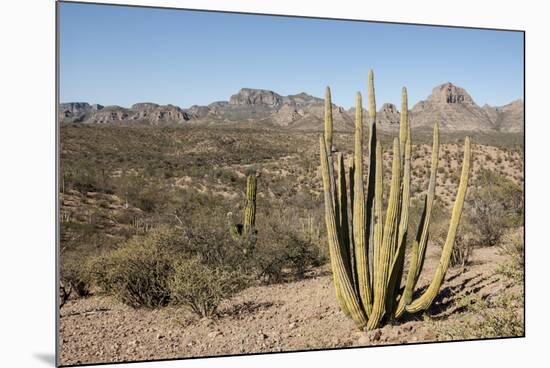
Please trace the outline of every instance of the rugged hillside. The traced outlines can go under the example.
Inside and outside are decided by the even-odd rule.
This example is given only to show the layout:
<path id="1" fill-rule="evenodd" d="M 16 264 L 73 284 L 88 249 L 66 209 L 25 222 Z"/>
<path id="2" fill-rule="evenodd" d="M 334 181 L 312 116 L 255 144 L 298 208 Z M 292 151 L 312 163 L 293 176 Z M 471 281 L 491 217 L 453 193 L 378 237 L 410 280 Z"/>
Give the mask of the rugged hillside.
<path id="1" fill-rule="evenodd" d="M 523 121 L 524 105 L 522 100 L 517 100 L 500 107 L 492 107 L 488 105 L 484 105 L 483 108 L 494 123 L 496 129 L 509 132 L 521 132 L 524 128 L 522 123 Z"/>
<path id="2" fill-rule="evenodd" d="M 162 106 L 152 103 L 137 103 L 130 107 L 92 105 L 81 102 L 60 104 L 60 122 L 67 123 L 143 123 L 152 125 L 181 123 L 206 124 L 248 123 L 266 126 L 300 130 L 316 130 L 322 128 L 324 116 L 324 100 L 303 92 L 295 95 L 282 96 L 273 91 L 261 89 L 242 88 L 227 101 L 218 101 L 205 106 L 194 105 L 186 109 L 171 105 Z M 440 121 L 442 130 L 455 131 L 459 130 L 517 132 L 523 131 L 523 101 L 518 100 L 501 107 L 486 106 L 481 107 L 476 104 L 466 90 L 451 83 L 445 83 L 434 88 L 431 95 L 425 100 L 418 102 L 412 109 L 410 116 L 412 127 L 432 126 L 435 121 Z M 383 103 L 377 113 L 378 127 L 383 130 L 393 130 L 399 127 L 399 112 L 396 106 L 390 103 Z M 352 131 L 355 112 L 354 107 L 348 110 L 333 104 L 333 114 L 335 129 L 342 131 Z"/>
<path id="3" fill-rule="evenodd" d="M 64 103 L 60 104 L 59 114 L 61 122 L 72 122 L 76 123 L 80 122 L 91 123 L 125 123 L 129 122 L 136 123 L 147 123 L 153 125 L 157 125 L 163 123 L 182 123 L 189 120 L 190 116 L 187 112 L 176 106 L 170 105 L 166 105 L 162 106 L 154 103 L 137 103 L 128 108 L 117 106 L 104 106 L 97 104 L 91 105 L 87 103 L 77 102 L 73 103 Z"/>
<path id="4" fill-rule="evenodd" d="M 519 100 L 502 107 L 493 107 L 486 105 L 482 107 L 477 105 L 465 89 L 448 82 L 434 88 L 431 95 L 426 100 L 418 102 L 412 109 L 411 122 L 411 127 L 432 126 L 435 121 L 439 121 L 443 130 L 464 130 L 487 131 L 495 130 L 509 132 L 523 131 L 523 102 Z"/>

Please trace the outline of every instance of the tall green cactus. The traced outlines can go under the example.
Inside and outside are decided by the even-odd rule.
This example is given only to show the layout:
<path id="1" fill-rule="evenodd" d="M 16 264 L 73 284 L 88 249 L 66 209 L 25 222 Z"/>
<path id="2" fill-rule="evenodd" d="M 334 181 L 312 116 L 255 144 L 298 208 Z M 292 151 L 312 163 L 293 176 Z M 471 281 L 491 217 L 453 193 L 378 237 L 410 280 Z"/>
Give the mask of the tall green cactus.
<path id="1" fill-rule="evenodd" d="M 448 268 L 467 188 L 470 164 L 470 138 L 465 138 L 464 155 L 461 177 L 448 232 L 439 263 L 429 287 L 417 299 L 413 300 L 413 292 L 423 267 L 428 239 L 431 214 L 435 196 L 436 175 L 439 156 L 439 125 L 434 126 L 430 181 L 418 230 L 410 250 L 410 259 L 405 284 L 401 285 L 404 271 L 410 196 L 411 168 L 411 132 L 408 114 L 407 90 L 403 87 L 399 136 L 394 139 L 391 183 L 384 219 L 382 201 L 383 182 L 382 147 L 376 136 L 376 109 L 373 72 L 369 71 L 368 81 L 369 101 L 368 107 L 370 128 L 367 149 L 367 159 L 368 171 L 365 185 L 363 174 L 363 113 L 361 93 L 356 94 L 355 144 L 354 155 L 349 160 L 347 177 L 344 162 L 344 156 L 334 148 L 332 138 L 332 118 L 330 90 L 327 86 L 325 105 L 325 133 L 320 139 L 320 155 L 325 205 L 325 216 L 331 264 L 337 299 L 342 310 L 353 319 L 359 327 L 371 330 L 379 327 L 383 322 L 401 317 L 405 313 L 416 313 L 427 309 L 436 297 Z M 349 182 L 349 197 L 346 191 Z"/>
<path id="2" fill-rule="evenodd" d="M 254 232 L 256 211 L 256 201 L 257 183 L 257 179 L 259 175 L 253 174 L 249 174 L 247 177 L 247 185 L 246 192 L 245 205 L 242 224 L 231 224 L 230 229 L 231 235 L 235 238 L 252 234 Z"/>

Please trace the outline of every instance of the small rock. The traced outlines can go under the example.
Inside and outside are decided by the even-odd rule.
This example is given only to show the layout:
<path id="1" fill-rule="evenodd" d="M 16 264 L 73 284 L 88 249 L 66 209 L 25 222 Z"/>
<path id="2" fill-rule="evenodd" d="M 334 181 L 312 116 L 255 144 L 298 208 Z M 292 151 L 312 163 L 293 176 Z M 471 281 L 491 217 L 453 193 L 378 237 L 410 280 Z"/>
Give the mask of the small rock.
<path id="1" fill-rule="evenodd" d="M 209 336 L 207 337 L 214 338 L 222 334 L 220 331 L 216 330 L 216 331 L 211 332 L 207 335 Z"/>
<path id="2" fill-rule="evenodd" d="M 161 334 L 157 334 L 156 338 L 159 339 L 159 340 L 164 338 L 165 336 Z"/>
<path id="3" fill-rule="evenodd" d="M 363 345 L 369 344 L 371 341 L 368 334 L 363 334 L 359 337 L 358 342 L 358 344 Z"/>
<path id="4" fill-rule="evenodd" d="M 377 330 L 372 334 L 371 339 L 373 341 L 379 341 L 382 335 L 382 331 L 379 329 Z"/>
<path id="5" fill-rule="evenodd" d="M 293 322 L 289 324 L 289 328 L 292 329 L 296 328 L 297 326 L 298 325 L 294 322 Z"/>

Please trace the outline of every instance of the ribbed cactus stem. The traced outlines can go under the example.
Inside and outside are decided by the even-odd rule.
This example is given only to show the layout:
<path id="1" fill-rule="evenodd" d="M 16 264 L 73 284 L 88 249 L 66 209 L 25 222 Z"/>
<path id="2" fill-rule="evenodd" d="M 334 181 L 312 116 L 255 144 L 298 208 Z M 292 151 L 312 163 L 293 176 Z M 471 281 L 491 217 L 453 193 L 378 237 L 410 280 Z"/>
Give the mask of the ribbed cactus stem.
<path id="1" fill-rule="evenodd" d="M 411 250 L 411 253 L 408 272 L 404 290 L 396 310 L 396 318 L 400 317 L 405 311 L 405 307 L 411 302 L 414 289 L 420 275 L 422 269 L 425 256 L 425 252 L 428 240 L 430 220 L 435 196 L 436 177 L 439 154 L 439 126 L 436 122 L 433 129 L 433 139 L 430 176 L 428 190 L 425 200 L 424 206 L 419 225 L 415 241 Z"/>
<path id="2" fill-rule="evenodd" d="M 456 234 L 462 211 L 468 184 L 470 165 L 470 140 L 467 136 L 465 140 L 463 163 L 460 182 L 452 212 L 448 234 L 443 248 L 441 257 L 433 278 L 429 286 L 421 296 L 405 308 L 409 313 L 415 313 L 428 308 L 436 297 L 445 275 L 448 268 L 453 246 L 455 241 Z"/>
<path id="3" fill-rule="evenodd" d="M 405 145 L 409 129 L 408 128 L 408 98 L 407 91 L 406 87 L 403 87 L 402 90 L 401 111 L 400 114 L 400 128 L 399 135 L 402 164 L 404 164 L 403 158 L 405 153 Z"/>
<path id="4" fill-rule="evenodd" d="M 359 296 L 359 286 L 358 286 L 355 250 L 355 243 L 353 238 L 354 232 L 354 224 L 353 220 L 354 216 L 353 208 L 354 204 L 354 196 L 355 188 L 354 190 L 355 170 L 355 157 L 350 155 L 348 158 L 348 177 L 350 202 L 350 214 L 352 221 L 350 221 L 350 233 L 351 235 L 349 239 L 349 252 L 351 269 L 352 277 L 352 281 L 356 292 Z"/>
<path id="5" fill-rule="evenodd" d="M 393 144 L 393 152 L 392 175 L 390 191 L 383 233 L 382 245 L 379 250 L 375 276 L 373 309 L 366 327 L 370 330 L 377 328 L 385 313 L 386 298 L 388 290 L 389 276 L 392 256 L 391 251 L 391 245 L 395 238 L 396 234 L 396 221 L 398 209 L 398 202 L 400 186 L 400 164 L 399 141 L 395 138 Z"/>
<path id="6" fill-rule="evenodd" d="M 389 312 L 393 313 L 395 301 L 398 293 L 403 272 L 407 234 L 410 198 L 411 164 L 411 145 L 410 128 L 408 128 L 405 145 L 404 164 L 402 165 L 404 169 L 402 185 L 402 191 L 400 199 L 401 200 L 400 219 L 397 238 L 397 248 L 394 259 L 392 263 L 390 275 L 390 292 L 396 297 L 389 299 L 388 308 Z"/>
<path id="7" fill-rule="evenodd" d="M 247 176 L 246 204 L 244 212 L 243 233 L 247 234 L 252 231 L 255 225 L 256 203 L 257 178 L 255 174 L 252 174 Z"/>
<path id="8" fill-rule="evenodd" d="M 434 125 L 429 185 L 415 240 L 411 246 L 409 267 L 404 287 L 401 291 L 401 282 L 405 260 L 411 189 L 411 159 L 412 141 L 409 121 L 407 89 L 403 87 L 399 136 L 393 140 L 392 174 L 386 213 L 383 219 L 383 150 L 376 133 L 376 110 L 373 73 L 369 71 L 368 87 L 370 131 L 367 148 L 368 171 L 365 185 L 363 177 L 363 117 L 362 98 L 360 92 L 356 95 L 354 153 L 349 159 L 347 174 L 344 162 L 344 155 L 333 148 L 333 126 L 330 93 L 328 87 L 325 100 L 325 133 L 320 138 L 320 156 L 325 208 L 325 218 L 332 271 L 337 300 L 342 311 L 353 319 L 360 328 L 375 329 L 384 321 L 402 316 L 405 312 L 414 313 L 428 308 L 435 298 L 447 271 L 466 192 L 470 162 L 470 140 L 466 137 L 464 159 L 460 183 L 452 214 L 450 227 L 440 260 L 430 285 L 420 297 L 412 302 L 413 292 L 423 266 L 428 240 L 431 214 L 435 198 L 436 175 L 439 157 L 439 124 Z"/>
<path id="9" fill-rule="evenodd" d="M 366 239 L 368 239 L 368 254 L 369 270 L 371 285 L 371 291 L 374 271 L 375 258 L 374 253 L 374 225 L 375 221 L 374 217 L 375 205 L 374 207 L 375 192 L 377 156 L 377 140 L 376 123 L 373 119 L 370 124 L 368 144 L 367 147 L 367 155 L 368 171 L 366 187 L 366 234 Z"/>
<path id="10" fill-rule="evenodd" d="M 377 140 L 375 147 L 375 154 L 376 160 L 374 172 L 375 178 L 373 208 L 373 218 L 372 222 L 373 226 L 373 237 L 372 241 L 373 253 L 373 275 L 376 275 L 378 271 L 377 269 L 379 261 L 379 254 L 382 243 L 383 235 L 383 215 L 382 206 L 383 190 L 382 192 L 383 184 L 383 178 L 382 151 L 383 149 L 381 144 Z"/>
<path id="11" fill-rule="evenodd" d="M 330 255 L 335 286 L 339 289 L 336 295 L 342 298 L 342 302 L 352 318 L 359 327 L 365 326 L 367 322 L 366 316 L 360 305 L 359 299 L 347 274 L 341 252 L 341 245 L 337 232 L 335 211 L 332 205 L 329 171 L 328 168 L 329 162 L 327 154 L 327 148 L 325 142 L 324 137 L 320 137 L 320 153 L 321 167 L 323 182 L 325 205 L 325 218 Z"/>
<path id="12" fill-rule="evenodd" d="M 338 232 L 341 238 L 340 240 L 342 245 L 341 250 L 346 270 L 351 280 L 353 281 L 352 269 L 350 259 L 349 247 L 350 241 L 347 198 L 347 189 L 345 167 L 342 153 L 337 153 L 336 160 L 337 158 L 337 173 L 338 177 L 337 184 L 337 198 L 339 215 L 337 216 L 338 224 Z"/>
<path id="13" fill-rule="evenodd" d="M 369 70 L 368 77 L 368 109 L 369 117 L 372 122 L 376 121 L 376 104 L 375 97 L 374 78 L 374 74 L 372 70 Z"/>
<path id="14" fill-rule="evenodd" d="M 359 293 L 367 315 L 370 315 L 372 307 L 372 299 L 370 285 L 368 263 L 368 251 L 366 241 L 365 196 L 363 182 L 363 122 L 362 99 L 361 94 L 358 92 L 356 96 L 356 106 L 355 110 L 356 114 L 355 129 L 355 145 L 354 162 L 355 174 L 354 178 L 353 227 L 356 267 L 358 278 Z"/>
<path id="15" fill-rule="evenodd" d="M 325 93 L 325 125 L 324 129 L 325 139 L 325 143 L 329 152 L 332 152 L 333 142 L 333 120 L 332 111 L 331 94 L 330 87 L 327 86 Z"/>
<path id="16" fill-rule="evenodd" d="M 420 235 L 418 239 L 419 244 L 418 261 L 417 267 L 415 271 L 415 285 L 423 267 L 428 240 L 431 215 L 435 198 L 436 177 L 439 157 L 439 124 L 435 122 L 433 130 L 433 141 L 431 163 L 430 176 L 427 195 L 426 198 L 423 220 L 419 227 Z"/>

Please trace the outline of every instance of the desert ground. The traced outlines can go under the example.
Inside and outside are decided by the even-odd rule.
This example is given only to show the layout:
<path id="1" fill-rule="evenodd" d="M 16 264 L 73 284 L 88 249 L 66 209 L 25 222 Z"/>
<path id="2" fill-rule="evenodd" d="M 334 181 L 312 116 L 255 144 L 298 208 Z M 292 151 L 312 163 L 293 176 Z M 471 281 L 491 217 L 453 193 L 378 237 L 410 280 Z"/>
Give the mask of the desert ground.
<path id="1" fill-rule="evenodd" d="M 456 248 L 462 251 L 447 273 L 437 299 L 428 311 L 393 322 L 371 332 L 361 331 L 338 308 L 330 270 L 324 220 L 318 145 L 319 132 L 263 129 L 247 126 L 209 127 L 140 127 L 66 124 L 61 126 L 61 167 L 60 178 L 61 238 L 60 251 L 61 281 L 66 293 L 60 309 L 60 356 L 62 365 L 268 352 L 503 337 L 523 336 L 523 133 L 469 133 L 473 139 L 471 180 Z M 245 272 L 246 284 L 225 295 L 211 314 L 204 316 L 193 312 L 188 306 L 173 303 L 171 298 L 129 299 L 100 270 L 107 264 L 116 264 L 139 243 L 172 242 L 177 252 L 201 256 L 217 268 L 238 265 L 230 245 L 228 222 L 239 222 L 248 172 L 259 172 L 256 220 L 258 237 Z M 436 195 L 436 200 L 426 261 L 418 285 L 419 292 L 427 286 L 437 264 L 448 225 L 449 213 L 457 189 L 465 132 L 442 133 Z M 432 132 L 413 129 L 411 228 L 418 224 L 420 208 L 428 183 Z M 384 186 L 389 184 L 392 133 L 381 133 L 386 175 Z M 337 131 L 334 145 L 347 155 L 352 152 L 353 134 Z M 164 229 L 161 237 L 153 235 L 157 229 Z"/>

